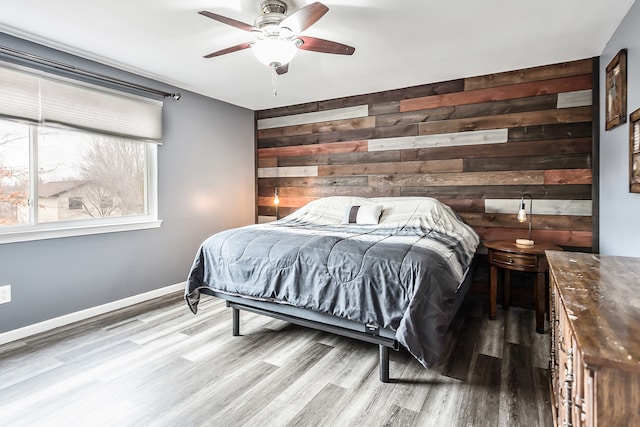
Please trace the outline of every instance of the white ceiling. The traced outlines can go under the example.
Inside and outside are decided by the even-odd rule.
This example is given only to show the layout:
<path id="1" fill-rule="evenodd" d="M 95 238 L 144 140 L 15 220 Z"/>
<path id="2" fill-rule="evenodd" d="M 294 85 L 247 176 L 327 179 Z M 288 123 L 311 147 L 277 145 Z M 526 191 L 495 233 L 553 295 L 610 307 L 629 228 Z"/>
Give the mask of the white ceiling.
<path id="1" fill-rule="evenodd" d="M 354 56 L 331 55 L 300 50 L 290 65 L 289 72 L 277 78 L 278 96 L 273 95 L 270 69 L 257 61 L 249 49 L 210 59 L 202 59 L 205 54 L 250 40 L 251 34 L 196 14 L 205 9 L 252 25 L 259 12 L 259 0 L 55 0 L 0 0 L 0 31 L 130 71 L 233 104 L 255 110 L 379 91 L 589 57 L 598 56 L 635 0 L 404 0 L 324 0 L 330 11 L 302 34 L 344 43 L 356 47 Z M 308 0 L 287 0 L 290 13 L 312 2 Z"/>

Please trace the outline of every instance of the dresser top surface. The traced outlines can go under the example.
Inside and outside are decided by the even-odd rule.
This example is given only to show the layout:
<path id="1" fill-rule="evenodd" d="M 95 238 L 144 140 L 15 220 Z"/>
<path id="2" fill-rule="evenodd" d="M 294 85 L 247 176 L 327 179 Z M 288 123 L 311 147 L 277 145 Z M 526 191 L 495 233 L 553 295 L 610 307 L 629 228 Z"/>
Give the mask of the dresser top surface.
<path id="1" fill-rule="evenodd" d="M 640 258 L 620 257 L 570 252 L 546 251 L 551 273 L 557 284 L 561 298 L 565 307 L 586 363 L 594 365 L 608 365 L 630 370 L 640 373 Z"/>

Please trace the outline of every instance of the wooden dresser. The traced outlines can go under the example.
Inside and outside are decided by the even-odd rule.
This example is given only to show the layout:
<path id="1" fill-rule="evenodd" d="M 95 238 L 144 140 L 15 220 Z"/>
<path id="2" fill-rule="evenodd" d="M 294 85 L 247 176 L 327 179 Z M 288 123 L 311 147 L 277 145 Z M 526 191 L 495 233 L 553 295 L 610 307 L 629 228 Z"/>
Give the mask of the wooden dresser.
<path id="1" fill-rule="evenodd" d="M 553 414 L 555 426 L 629 426 L 640 425 L 640 258 L 629 258 L 567 252 L 547 251 L 550 274 L 551 357 L 550 363 Z"/>

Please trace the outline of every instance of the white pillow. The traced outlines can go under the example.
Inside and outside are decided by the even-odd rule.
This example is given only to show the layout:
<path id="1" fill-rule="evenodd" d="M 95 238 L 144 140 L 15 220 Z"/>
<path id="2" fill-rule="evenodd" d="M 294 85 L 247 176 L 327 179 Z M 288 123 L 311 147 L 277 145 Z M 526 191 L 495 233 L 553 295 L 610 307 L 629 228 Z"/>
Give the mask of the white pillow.
<path id="1" fill-rule="evenodd" d="M 365 204 L 367 205 L 353 205 L 348 208 L 343 219 L 342 224 L 376 225 L 379 223 L 383 208 L 382 205 Z"/>

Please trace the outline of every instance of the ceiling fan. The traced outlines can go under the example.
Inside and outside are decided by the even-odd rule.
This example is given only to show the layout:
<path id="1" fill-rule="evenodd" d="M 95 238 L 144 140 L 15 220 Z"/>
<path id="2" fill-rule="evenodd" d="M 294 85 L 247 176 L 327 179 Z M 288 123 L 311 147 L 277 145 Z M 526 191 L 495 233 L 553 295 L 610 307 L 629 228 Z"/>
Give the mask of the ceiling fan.
<path id="1" fill-rule="evenodd" d="M 226 24 L 254 34 L 254 40 L 223 49 L 204 56 L 204 58 L 210 58 L 246 49 L 251 48 L 258 60 L 271 67 L 278 74 L 285 74 L 288 70 L 288 65 L 295 55 L 298 49 L 331 54 L 351 55 L 355 52 L 355 48 L 344 44 L 299 34 L 315 23 L 329 11 L 328 7 L 319 2 L 312 3 L 287 16 L 287 4 L 280 0 L 266 0 L 261 3 L 261 14 L 256 18 L 253 26 L 221 15 L 206 11 L 200 11 L 199 14 Z"/>

